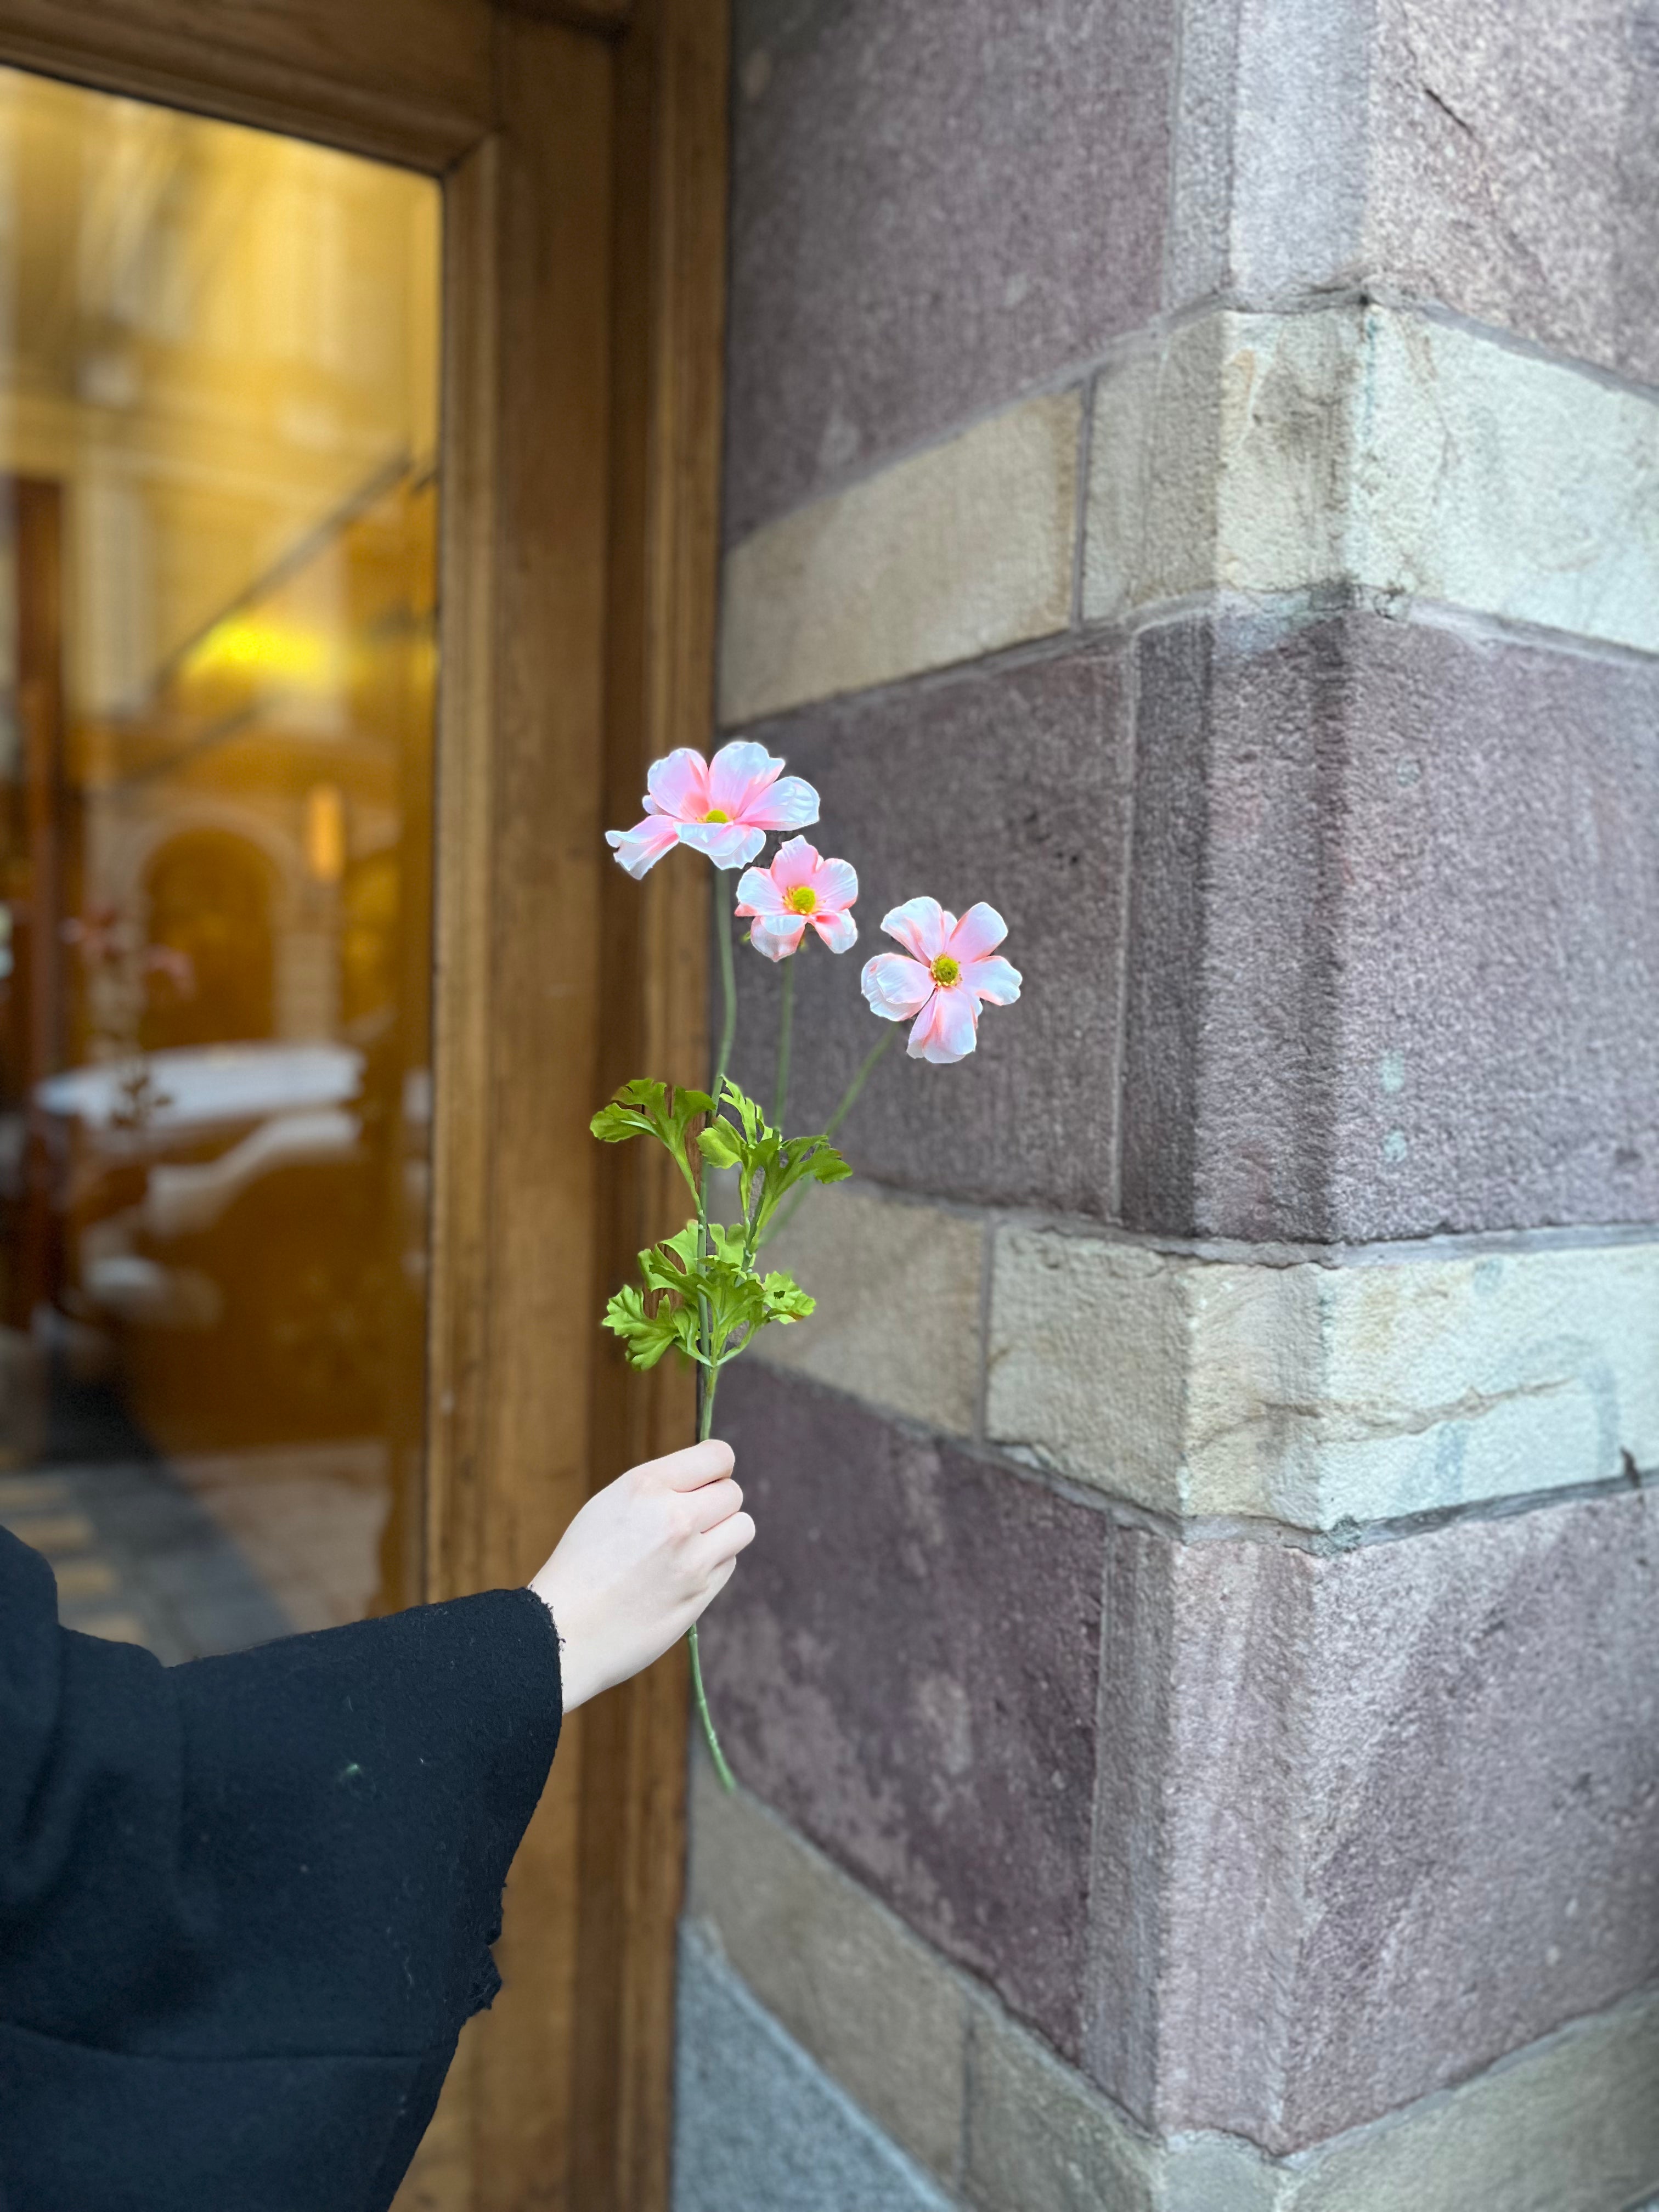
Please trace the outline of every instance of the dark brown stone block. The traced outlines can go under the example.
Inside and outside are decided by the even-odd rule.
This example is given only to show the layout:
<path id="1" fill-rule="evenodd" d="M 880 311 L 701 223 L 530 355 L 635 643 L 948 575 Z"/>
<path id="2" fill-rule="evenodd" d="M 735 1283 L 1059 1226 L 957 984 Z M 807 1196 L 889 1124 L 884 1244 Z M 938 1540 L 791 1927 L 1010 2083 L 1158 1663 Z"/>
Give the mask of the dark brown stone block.
<path id="1" fill-rule="evenodd" d="M 1445 629 L 1352 613 L 1285 629 L 1255 619 L 1193 620 L 1146 634 L 1139 647 L 1135 849 L 1125 1068 L 1123 1211 L 1131 1225 L 1177 1233 L 1354 1240 L 1538 1224 L 1644 1222 L 1659 1207 L 1659 667 L 1513 643 L 1477 642 Z"/>
<path id="2" fill-rule="evenodd" d="M 1075 2056 L 1084 1996 L 1102 1569 L 1107 1526 L 1100 1515 L 795 1379 L 740 1367 L 720 1387 L 717 1425 L 732 1442 L 760 1534 L 703 1628 L 705 1668 L 724 1743 L 741 1778 L 777 1807 L 948 1954 L 990 1981 L 1014 2011 Z"/>
<path id="3" fill-rule="evenodd" d="M 1370 90 L 1369 269 L 1391 286 L 1651 382 L 1659 374 L 1659 256 L 1655 255 L 1654 210 L 1659 197 L 1659 12 L 1649 0 L 1585 0 L 1565 10 L 1551 0 L 1458 0 L 1427 9 L 1406 0 L 1385 0 L 1376 12 Z"/>
<path id="4" fill-rule="evenodd" d="M 1266 1547 L 1200 1543 L 1176 1554 L 1162 1858 L 1165 1949 L 1158 1978 L 1158 2124 L 1222 2128 L 1282 2151 L 1320 2139 L 1451 2083 L 1571 2019 L 1609 2005 L 1659 1973 L 1659 1646 L 1652 1634 L 1659 1584 L 1651 1501 L 1636 1494 L 1480 1522 L 1324 1560 Z"/>
<path id="5" fill-rule="evenodd" d="M 823 1124 L 884 1028 L 859 994 L 859 970 L 872 953 L 898 949 L 879 933 L 882 915 L 905 899 L 927 893 L 957 912 L 982 898 L 1001 911 L 1011 932 L 1004 951 L 1025 977 L 1019 1003 L 982 1012 L 976 1053 L 955 1066 L 935 1067 L 905 1058 L 904 1026 L 844 1127 L 842 1144 L 862 1173 L 908 1188 L 959 1200 L 1039 1204 L 1100 1214 L 1111 1211 L 1127 809 L 1129 708 L 1123 647 L 1097 643 L 1024 665 L 968 669 L 949 678 L 805 710 L 755 732 L 822 792 L 823 818 L 808 835 L 823 852 L 849 859 L 860 872 L 859 945 L 837 959 L 812 940 L 799 958 L 790 1121 L 797 1128 Z M 738 1078 L 761 1098 L 771 1099 L 779 974 L 750 949 L 739 945 Z"/>
<path id="6" fill-rule="evenodd" d="M 732 539 L 845 476 L 1053 377 L 1157 313 L 1164 222 L 1174 11 L 1121 0 L 1051 0 L 1039 8 L 985 0 L 739 0 L 736 25 L 726 523 Z"/>

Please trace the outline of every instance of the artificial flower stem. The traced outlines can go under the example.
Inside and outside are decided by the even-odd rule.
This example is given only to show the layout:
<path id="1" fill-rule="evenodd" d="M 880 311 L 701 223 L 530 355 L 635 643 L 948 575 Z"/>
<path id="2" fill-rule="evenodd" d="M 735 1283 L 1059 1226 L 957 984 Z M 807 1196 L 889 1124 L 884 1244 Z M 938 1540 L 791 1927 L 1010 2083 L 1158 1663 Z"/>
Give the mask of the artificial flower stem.
<path id="1" fill-rule="evenodd" d="M 695 1704 L 718 1777 L 726 1791 L 735 1791 L 735 1780 L 720 1747 L 710 1714 L 702 1673 L 697 1626 L 694 1623 L 687 1632 Z M 718 1368 L 704 1370 L 700 1377 L 702 1387 L 698 1440 L 706 1442 L 710 1437 Z"/>
<path id="2" fill-rule="evenodd" d="M 890 1028 L 864 1060 L 825 1128 L 824 1137 L 832 1137 L 858 1097 L 867 1079 L 899 1032 Z M 809 1182 L 800 1188 L 766 1231 L 763 1243 L 784 1229 L 795 1216 L 815 1186 Z"/>
<path id="3" fill-rule="evenodd" d="M 875 1067 L 892 1044 L 897 1034 L 896 1029 L 890 1028 L 887 1033 L 866 1056 L 827 1125 L 823 1134 L 832 1136 L 850 1111 Z"/>
<path id="4" fill-rule="evenodd" d="M 781 996 L 780 1007 L 773 1121 L 776 1127 L 782 1129 L 790 1071 L 794 991 L 796 955 L 783 961 L 781 981 Z"/>
<path id="5" fill-rule="evenodd" d="M 723 998 L 723 1023 L 712 1091 L 716 1110 L 720 1107 L 723 1083 L 729 1067 L 734 1040 L 737 1015 L 737 1001 L 730 896 L 727 889 L 730 870 L 715 870 L 715 894 L 718 914 L 717 927 L 720 974 Z"/>

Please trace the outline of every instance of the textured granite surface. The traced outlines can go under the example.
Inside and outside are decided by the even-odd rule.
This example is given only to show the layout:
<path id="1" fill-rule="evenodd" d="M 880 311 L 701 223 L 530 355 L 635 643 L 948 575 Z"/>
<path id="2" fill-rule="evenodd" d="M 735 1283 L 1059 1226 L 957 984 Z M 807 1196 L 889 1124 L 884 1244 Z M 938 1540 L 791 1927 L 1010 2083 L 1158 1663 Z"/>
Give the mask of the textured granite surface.
<path id="1" fill-rule="evenodd" d="M 726 526 L 732 539 L 831 483 L 1059 374 L 1158 310 L 1167 180 L 1174 11 L 1125 0 L 1049 0 L 1039 9 L 978 0 L 741 0 L 736 13 Z"/>
<path id="2" fill-rule="evenodd" d="M 1353 613 L 1289 628 L 1263 617 L 1194 618 L 1144 635 L 1139 646 L 1139 756 L 1124 1108 L 1123 1214 L 1131 1225 L 1176 1232 L 1356 1240 L 1551 1224 L 1642 1222 L 1659 1208 L 1659 667 L 1643 662 L 1472 641 L 1447 629 Z"/>
<path id="3" fill-rule="evenodd" d="M 696 1936 L 686 1935 L 680 1945 L 672 2200 L 673 2212 L 951 2212 L 947 2199 L 917 2166 L 884 2137 Z"/>
<path id="4" fill-rule="evenodd" d="M 740 1366 L 720 1385 L 720 1425 L 738 1448 L 745 1492 L 761 1534 L 702 1631 L 705 1673 L 727 1752 L 739 1778 L 784 1813 L 939 1948 L 984 1977 L 1062 2051 L 1076 2051 L 1084 2001 L 1101 1580 L 1107 1529 L 1100 1516 L 795 1378 Z"/>
<path id="5" fill-rule="evenodd" d="M 901 1033 L 843 1127 L 843 1147 L 864 1174 L 951 1198 L 1051 1204 L 1095 1213 L 1110 1211 L 1131 738 L 1126 664 L 1121 645 L 1082 642 L 1030 665 L 975 667 L 936 683 L 810 709 L 763 726 L 757 733 L 821 790 L 823 817 L 808 835 L 822 851 L 850 859 L 860 872 L 859 945 L 837 960 L 815 945 L 799 962 L 790 1112 L 795 1126 L 821 1125 L 884 1029 L 860 996 L 858 974 L 868 956 L 896 948 L 879 933 L 882 915 L 905 898 L 928 894 L 958 913 L 981 898 L 1002 913 L 1010 932 L 1003 950 L 1027 979 L 1018 1006 L 983 1010 L 975 1054 L 953 1067 L 908 1061 Z M 770 1099 L 778 974 L 740 945 L 738 1074 Z"/>

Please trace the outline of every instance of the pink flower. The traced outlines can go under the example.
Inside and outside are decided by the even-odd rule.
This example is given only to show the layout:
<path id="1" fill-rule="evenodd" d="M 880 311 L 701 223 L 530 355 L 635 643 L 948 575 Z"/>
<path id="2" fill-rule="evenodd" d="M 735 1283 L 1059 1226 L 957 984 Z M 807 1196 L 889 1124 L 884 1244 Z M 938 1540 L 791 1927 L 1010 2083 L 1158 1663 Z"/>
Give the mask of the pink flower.
<path id="1" fill-rule="evenodd" d="M 648 771 L 645 818 L 632 831 L 605 833 L 619 864 L 637 880 L 679 842 L 703 853 L 720 868 L 730 869 L 754 860 L 769 832 L 799 829 L 818 819 L 818 793 L 799 777 L 779 777 L 784 763 L 754 742 L 734 741 L 721 747 L 710 764 L 698 750 L 682 747 L 654 763 Z"/>
<path id="2" fill-rule="evenodd" d="M 917 1016 L 906 1047 L 909 1056 L 943 1065 L 958 1061 L 975 1049 L 980 1002 L 1007 1006 L 1019 998 L 1022 976 L 1004 957 L 988 957 L 1006 935 L 1006 924 L 994 908 L 981 902 L 958 920 L 929 897 L 912 899 L 884 915 L 881 927 L 912 956 L 881 953 L 865 964 L 860 986 L 873 1012 L 896 1022 Z"/>
<path id="3" fill-rule="evenodd" d="M 750 936 L 755 947 L 775 963 L 798 951 L 809 923 L 831 952 L 844 953 L 856 940 L 857 928 L 848 909 L 859 896 L 856 872 L 845 860 L 824 860 L 807 841 L 797 836 L 781 847 L 769 868 L 750 868 L 738 881 L 737 915 L 754 918 Z"/>

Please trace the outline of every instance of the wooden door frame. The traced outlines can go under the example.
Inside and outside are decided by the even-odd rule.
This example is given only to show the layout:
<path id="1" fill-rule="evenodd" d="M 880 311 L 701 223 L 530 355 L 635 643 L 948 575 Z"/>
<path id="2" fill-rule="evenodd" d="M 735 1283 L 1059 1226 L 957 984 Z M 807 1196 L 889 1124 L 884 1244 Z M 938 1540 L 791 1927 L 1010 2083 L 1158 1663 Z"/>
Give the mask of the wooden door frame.
<path id="1" fill-rule="evenodd" d="M 603 1291 L 669 1218 L 672 1195 L 641 1147 L 596 1147 L 586 1119 L 617 1082 L 645 1070 L 696 1080 L 705 1063 L 706 880 L 671 865 L 635 886 L 609 864 L 600 832 L 633 818 L 647 761 L 678 744 L 704 744 L 712 720 L 724 276 L 727 0 L 0 0 L 0 62 L 322 142 L 434 174 L 445 184 L 445 362 L 434 996 L 436 1087 L 425 1494 L 401 1529 L 402 1595 L 432 1598 L 527 1579 L 584 1497 L 629 1463 L 690 1437 L 693 1407 L 685 1377 L 629 1376 L 595 1326 Z M 663 2212 L 668 2196 L 674 1936 L 683 1871 L 686 1695 L 681 1654 L 571 1717 L 545 1798 L 508 1882 L 501 1998 L 465 2035 L 444 2102 L 451 2169 L 434 2195 L 467 2212 Z"/>

